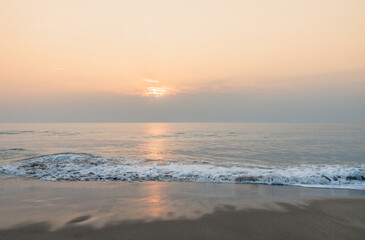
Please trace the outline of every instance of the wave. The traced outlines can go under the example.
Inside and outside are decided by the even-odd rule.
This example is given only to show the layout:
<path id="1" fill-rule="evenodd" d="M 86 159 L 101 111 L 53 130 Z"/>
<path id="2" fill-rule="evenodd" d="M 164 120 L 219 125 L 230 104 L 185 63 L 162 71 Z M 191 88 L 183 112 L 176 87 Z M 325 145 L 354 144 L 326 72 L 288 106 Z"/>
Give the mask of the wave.
<path id="1" fill-rule="evenodd" d="M 29 133 L 33 133 L 36 131 L 24 131 L 14 130 L 11 130 L 7 131 L 0 131 L 0 135 L 8 135 L 23 134 Z"/>
<path id="2" fill-rule="evenodd" d="M 231 183 L 253 183 L 279 185 L 296 185 L 314 187 L 324 187 L 339 188 L 360 189 L 365 190 L 365 164 L 355 166 L 333 165 L 304 165 L 278 168 L 280 167 L 249 165 L 242 167 L 227 167 L 217 166 L 211 163 L 207 164 L 197 163 L 198 164 L 187 163 L 183 164 L 166 162 L 162 164 L 154 162 L 131 160 L 127 158 L 105 158 L 84 154 L 65 153 L 61 154 L 49 155 L 30 159 L 18 165 L 0 166 L 0 174 L 6 174 L 36 178 L 41 180 L 56 181 L 126 181 L 130 182 L 139 181 L 161 181 Z"/>
<path id="3" fill-rule="evenodd" d="M 26 149 L 22 148 L 10 148 L 8 149 L 0 149 L 0 152 L 5 151 L 26 151 Z"/>
<path id="4" fill-rule="evenodd" d="M 8 131 L 0 131 L 0 135 L 10 135 L 29 134 L 37 134 L 47 136 L 66 136 L 81 135 L 81 133 L 77 132 L 68 132 L 50 131 L 45 131 L 21 130 L 10 130 Z M 96 133 L 94 132 L 89 132 L 92 133 Z"/>

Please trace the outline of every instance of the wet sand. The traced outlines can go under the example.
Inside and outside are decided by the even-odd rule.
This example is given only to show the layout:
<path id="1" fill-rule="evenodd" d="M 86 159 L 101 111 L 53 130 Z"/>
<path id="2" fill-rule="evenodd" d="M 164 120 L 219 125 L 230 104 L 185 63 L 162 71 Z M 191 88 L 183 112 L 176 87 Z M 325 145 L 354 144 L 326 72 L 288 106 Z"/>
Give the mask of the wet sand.
<path id="1" fill-rule="evenodd" d="M 76 219 L 63 228 L 56 231 L 50 231 L 50 226 L 46 223 L 31 224 L 11 229 L 0 231 L 1 239 L 132 239 L 220 239 L 332 239 L 365 239 L 365 201 L 352 199 L 332 199 L 330 200 L 316 200 L 304 208 L 289 204 L 280 204 L 285 211 L 263 210 L 254 209 L 248 210 L 237 210 L 232 206 L 227 205 L 216 209 L 214 213 L 205 215 L 198 219 L 192 220 L 187 219 L 154 221 L 150 222 L 136 221 L 128 221 L 109 224 L 100 229 L 96 229 L 89 226 L 72 226 L 83 218 Z"/>
<path id="2" fill-rule="evenodd" d="M 130 183 L 110 182 L 48 182 L 19 178 L 0 178 L 0 239 L 365 239 L 365 192 L 360 190 L 320 189 L 283 186 L 275 186 L 240 184 L 163 183 L 159 182 Z"/>

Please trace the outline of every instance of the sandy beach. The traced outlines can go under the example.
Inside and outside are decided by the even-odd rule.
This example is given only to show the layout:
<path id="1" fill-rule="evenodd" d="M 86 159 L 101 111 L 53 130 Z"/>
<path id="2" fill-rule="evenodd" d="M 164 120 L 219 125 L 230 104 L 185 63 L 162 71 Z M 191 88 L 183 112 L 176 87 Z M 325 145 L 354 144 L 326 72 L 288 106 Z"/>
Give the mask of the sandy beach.
<path id="1" fill-rule="evenodd" d="M 324 189 L 282 186 L 244 184 L 180 183 L 148 182 L 138 183 L 103 182 L 49 182 L 13 177 L 1 177 L 0 209 L 2 213 L 0 217 L 0 239 L 363 239 L 365 235 L 365 194 L 363 190 Z"/>

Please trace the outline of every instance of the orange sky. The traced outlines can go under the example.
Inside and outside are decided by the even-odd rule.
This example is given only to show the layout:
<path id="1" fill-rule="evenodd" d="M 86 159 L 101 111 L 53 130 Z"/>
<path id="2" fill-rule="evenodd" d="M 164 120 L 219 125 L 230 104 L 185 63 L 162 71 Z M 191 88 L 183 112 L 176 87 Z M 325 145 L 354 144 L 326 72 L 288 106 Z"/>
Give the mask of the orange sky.
<path id="1" fill-rule="evenodd" d="M 365 0 L 308 0 L 304 1 L 282 0 L 271 1 L 213 0 L 176 1 L 168 0 L 115 1 L 77 0 L 0 0 L 0 94 L 5 98 L 26 97 L 30 99 L 55 95 L 99 92 L 104 93 L 144 95 L 148 87 L 165 87 L 169 93 L 180 94 L 187 92 L 222 92 L 240 91 L 248 87 L 257 88 L 294 88 L 309 84 L 305 76 L 316 76 L 365 70 Z M 336 80 L 323 80 L 324 85 Z M 142 79 L 150 79 L 157 82 L 149 82 Z M 361 77 L 352 81 L 363 81 Z"/>

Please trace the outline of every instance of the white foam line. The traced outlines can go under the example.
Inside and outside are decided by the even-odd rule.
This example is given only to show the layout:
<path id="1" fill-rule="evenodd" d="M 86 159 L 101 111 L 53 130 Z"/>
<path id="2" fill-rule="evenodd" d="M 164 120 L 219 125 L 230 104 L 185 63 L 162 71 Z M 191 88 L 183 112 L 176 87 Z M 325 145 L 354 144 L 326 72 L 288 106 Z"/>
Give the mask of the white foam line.
<path id="1" fill-rule="evenodd" d="M 322 187 L 341 188 L 360 189 L 365 190 L 365 164 L 358 166 L 328 165 L 305 165 L 282 168 L 277 168 L 266 166 L 251 165 L 243 167 L 227 167 L 215 166 L 211 164 L 174 164 L 159 165 L 153 162 L 134 161 L 122 158 L 106 158 L 94 157 L 89 155 L 67 154 L 59 154 L 46 156 L 30 160 L 18 165 L 4 166 L 0 168 L 0 173 L 29 177 L 34 177 L 42 180 L 57 181 L 169 181 L 202 182 L 229 183 L 252 183 L 307 186 L 314 187 Z"/>

